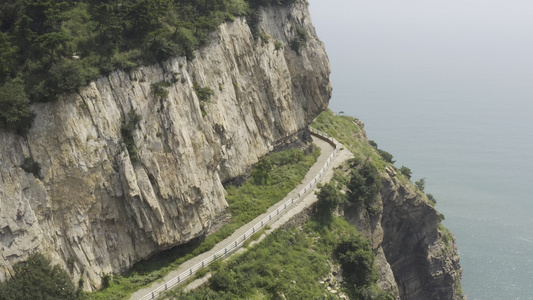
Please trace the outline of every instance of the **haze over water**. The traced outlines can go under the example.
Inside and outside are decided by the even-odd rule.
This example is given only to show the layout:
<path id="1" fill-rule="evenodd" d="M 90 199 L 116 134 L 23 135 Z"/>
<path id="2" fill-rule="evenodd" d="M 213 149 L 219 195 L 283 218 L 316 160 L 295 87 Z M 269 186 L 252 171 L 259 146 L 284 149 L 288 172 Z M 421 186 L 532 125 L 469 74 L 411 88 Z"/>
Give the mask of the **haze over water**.
<path id="1" fill-rule="evenodd" d="M 533 1 L 519 0 L 500 1 L 490 0 L 479 1 L 465 0 L 430 1 L 416 0 L 395 1 L 371 0 L 310 0 L 311 15 L 319 36 L 326 46 L 332 67 L 333 96 L 329 107 L 336 112 L 342 111 L 363 120 L 369 138 L 377 142 L 379 147 L 393 154 L 397 167 L 408 166 L 413 171 L 413 181 L 426 177 L 426 192 L 432 193 L 437 199 L 437 207 L 446 217 L 444 224 L 456 235 L 463 269 L 463 290 L 469 299 L 533 299 Z"/>

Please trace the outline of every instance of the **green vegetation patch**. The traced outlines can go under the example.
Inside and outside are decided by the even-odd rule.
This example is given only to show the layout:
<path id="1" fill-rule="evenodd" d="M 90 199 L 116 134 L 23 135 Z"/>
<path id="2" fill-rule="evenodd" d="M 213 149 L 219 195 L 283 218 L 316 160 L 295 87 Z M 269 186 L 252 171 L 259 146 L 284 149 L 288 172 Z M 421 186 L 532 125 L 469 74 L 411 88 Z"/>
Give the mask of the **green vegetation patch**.
<path id="1" fill-rule="evenodd" d="M 366 138 L 363 128 L 358 123 L 358 119 L 344 115 L 337 115 L 328 109 L 321 113 L 311 125 L 313 127 L 326 133 L 334 137 L 352 152 L 358 160 L 366 160 L 370 158 L 379 170 L 384 170 L 387 164 L 385 161 L 373 146 L 369 142 Z"/>
<path id="2" fill-rule="evenodd" d="M 320 149 L 316 147 L 310 155 L 304 155 L 303 151 L 299 149 L 292 149 L 272 154 L 258 163 L 252 172 L 252 177 L 239 187 L 235 186 L 226 186 L 227 193 L 226 197 L 232 217 L 231 223 L 245 224 L 259 215 L 265 212 L 268 208 L 282 199 L 301 182 L 312 165 L 313 165 L 320 154 Z"/>
<path id="3" fill-rule="evenodd" d="M 301 54 L 301 50 L 306 46 L 309 36 L 306 30 L 302 28 L 297 28 L 295 37 L 289 42 L 289 44 L 292 50 L 293 50 L 299 54 Z"/>
<path id="4" fill-rule="evenodd" d="M 245 253 L 226 262 L 220 262 L 211 268 L 214 274 L 207 285 L 188 293 L 177 291 L 169 294 L 166 298 L 177 299 L 337 299 L 336 294 L 329 292 L 327 288 L 328 284 L 323 282 L 330 273 L 332 264 L 340 265 L 343 269 L 343 273 L 351 277 L 338 287 L 354 299 L 394 299 L 379 290 L 376 285 L 377 273 L 373 266 L 374 256 L 369 243 L 356 230 L 343 219 L 334 217 L 328 226 L 317 219 L 311 218 L 299 228 L 279 229 L 251 248 Z M 361 290 L 369 291 L 369 297 L 358 297 Z M 351 269 L 351 265 L 357 265 L 358 269 Z"/>
<path id="5" fill-rule="evenodd" d="M 107 288 L 84 296 L 88 299 L 106 300 L 111 299 L 125 299 L 133 292 L 163 277 L 184 262 L 211 249 L 219 242 L 231 235 L 234 231 L 266 211 L 271 206 L 281 200 L 303 180 L 305 176 L 320 154 L 320 149 L 316 147 L 311 154 L 305 155 L 301 149 L 290 149 L 272 154 L 262 159 L 258 165 L 267 160 L 271 167 L 266 174 L 267 180 L 259 182 L 252 176 L 242 186 L 227 186 L 227 199 L 231 216 L 229 223 L 224 225 L 220 230 L 204 238 L 199 238 L 189 244 L 169 250 L 137 264 L 128 273 L 113 276 Z"/>
<path id="6" fill-rule="evenodd" d="M 5 300 L 36 299 L 78 299 L 81 291 L 75 287 L 67 273 L 59 266 L 52 266 L 49 260 L 40 253 L 33 253 L 25 262 L 17 264 L 14 268 L 15 274 L 13 278 L 5 282 L 0 282 L 0 299 Z"/>
<path id="7" fill-rule="evenodd" d="M 32 124 L 35 114 L 31 111 L 29 106 L 30 102 L 25 92 L 23 82 L 20 80 L 13 80 L 0 86 L 0 128 L 3 128 L 7 130 L 16 132 L 21 135 L 25 135 Z"/>
<path id="8" fill-rule="evenodd" d="M 122 118 L 120 132 L 121 130 L 122 140 L 127 150 L 130 157 L 130 160 L 134 163 L 138 162 L 139 159 L 138 154 L 138 150 L 135 144 L 134 137 L 134 132 L 137 126 L 141 119 L 141 116 L 133 112 L 130 112 L 127 118 L 127 120 Z"/>

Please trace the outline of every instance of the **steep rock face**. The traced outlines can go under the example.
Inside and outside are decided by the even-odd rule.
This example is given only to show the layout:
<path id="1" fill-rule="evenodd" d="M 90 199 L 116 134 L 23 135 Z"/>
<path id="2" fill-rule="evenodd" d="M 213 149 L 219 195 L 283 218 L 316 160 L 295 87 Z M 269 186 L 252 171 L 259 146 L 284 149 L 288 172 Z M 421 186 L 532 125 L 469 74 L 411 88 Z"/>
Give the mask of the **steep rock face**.
<path id="1" fill-rule="evenodd" d="M 460 290 L 461 269 L 454 238 L 448 230 L 439 224 L 439 213 L 419 194 L 411 183 L 403 183 L 395 176 L 383 173 L 382 178 L 383 186 L 374 205 L 379 208 L 377 213 L 373 216 L 369 215 L 367 211 L 360 207 L 349 207 L 344 209 L 344 215 L 364 236 L 370 240 L 376 254 L 376 264 L 379 270 L 380 277 L 378 284 L 382 289 L 395 293 L 401 300 L 446 299 L 465 299 Z"/>
<path id="2" fill-rule="evenodd" d="M 12 272 L 13 265 L 24 260 L 31 252 L 39 251 L 68 268 L 75 279 L 84 276 L 86 290 L 100 287 L 102 273 L 123 272 L 134 263 L 159 251 L 188 241 L 209 231 L 218 218 L 225 214 L 226 204 L 222 182 L 241 174 L 261 157 L 287 138 L 298 134 L 326 107 L 331 94 L 329 63 L 323 46 L 317 38 L 305 4 L 299 1 L 289 7 L 272 7 L 261 10 L 260 30 L 272 37 L 268 43 L 255 40 L 244 18 L 219 26 L 207 45 L 195 53 L 196 59 L 176 58 L 159 65 L 145 67 L 129 72 L 117 71 L 92 83 L 77 94 L 65 96 L 53 103 L 35 105 L 36 118 L 27 138 L 0 132 L 0 280 L 5 280 Z M 141 120 L 130 130 L 139 157 L 132 160 L 124 142 L 122 125 L 136 116 Z M 288 46 L 300 27 L 310 35 L 306 44 L 298 54 Z M 26 156 L 39 163 L 41 170 L 37 177 L 20 168 Z M 200 100 L 194 90 L 195 81 L 198 87 L 209 87 L 214 93 L 209 102 Z M 169 81 L 168 96 L 154 94 L 150 84 Z M 274 40 L 282 43 L 285 47 L 276 50 Z"/>
<path id="3" fill-rule="evenodd" d="M 414 192 L 404 185 L 396 178 L 388 178 L 384 183 L 381 193 L 384 200 L 382 224 L 384 230 L 383 247 L 386 257 L 394 273 L 402 299 L 464 299 L 459 290 L 461 275 L 461 268 L 459 264 L 459 257 L 453 236 L 439 222 L 439 213 L 418 194 Z"/>

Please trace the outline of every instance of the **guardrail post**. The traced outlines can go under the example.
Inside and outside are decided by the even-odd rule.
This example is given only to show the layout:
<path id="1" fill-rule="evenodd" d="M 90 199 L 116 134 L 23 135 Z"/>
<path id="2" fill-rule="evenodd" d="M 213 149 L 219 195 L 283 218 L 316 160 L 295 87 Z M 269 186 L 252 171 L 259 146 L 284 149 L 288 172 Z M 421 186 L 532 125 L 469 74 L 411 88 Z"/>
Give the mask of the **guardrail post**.
<path id="1" fill-rule="evenodd" d="M 216 260 L 217 258 L 216 254 L 214 254 L 214 256 L 213 260 Z"/>
<path id="2" fill-rule="evenodd" d="M 190 275 L 192 275 L 192 267 L 190 270 Z"/>
<path id="3" fill-rule="evenodd" d="M 204 261 L 202 261 L 202 267 L 204 267 Z"/>
<path id="4" fill-rule="evenodd" d="M 235 249 L 237 246 L 237 241 L 235 241 Z"/>
<path id="5" fill-rule="evenodd" d="M 166 282 L 165 285 L 165 290 L 168 290 L 168 287 Z"/>
<path id="6" fill-rule="evenodd" d="M 272 215 L 270 213 L 269 218 L 270 221 L 272 219 Z"/>
<path id="7" fill-rule="evenodd" d="M 255 227 L 252 228 L 252 233 L 255 233 Z"/>
<path id="8" fill-rule="evenodd" d="M 177 281 L 178 279 L 178 283 L 180 283 L 180 276 L 178 276 Z"/>
<path id="9" fill-rule="evenodd" d="M 261 222 L 261 227 L 265 226 L 263 224 L 263 219 Z"/>
<path id="10" fill-rule="evenodd" d="M 155 297 L 154 292 L 150 293 L 152 294 L 152 299 L 156 298 Z"/>

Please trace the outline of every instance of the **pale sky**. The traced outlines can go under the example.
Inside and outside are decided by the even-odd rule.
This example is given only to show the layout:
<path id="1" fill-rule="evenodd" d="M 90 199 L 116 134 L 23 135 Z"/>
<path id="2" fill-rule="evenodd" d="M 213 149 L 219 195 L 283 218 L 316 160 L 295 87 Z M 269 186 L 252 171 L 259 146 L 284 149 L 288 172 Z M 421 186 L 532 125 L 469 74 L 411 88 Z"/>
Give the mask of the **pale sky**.
<path id="1" fill-rule="evenodd" d="M 449 88 L 467 93 L 477 93 L 484 89 L 486 93 L 501 93 L 526 92 L 533 96 L 533 1 L 529 0 L 455 0 L 439 1 L 417 0 L 391 1 L 375 0 L 310 0 L 311 15 L 319 37 L 324 42 L 331 61 L 334 92 L 332 107 L 342 109 L 342 100 L 356 89 L 363 95 L 376 92 L 376 87 L 386 85 L 390 88 L 415 89 L 422 87 L 445 90 Z"/>

